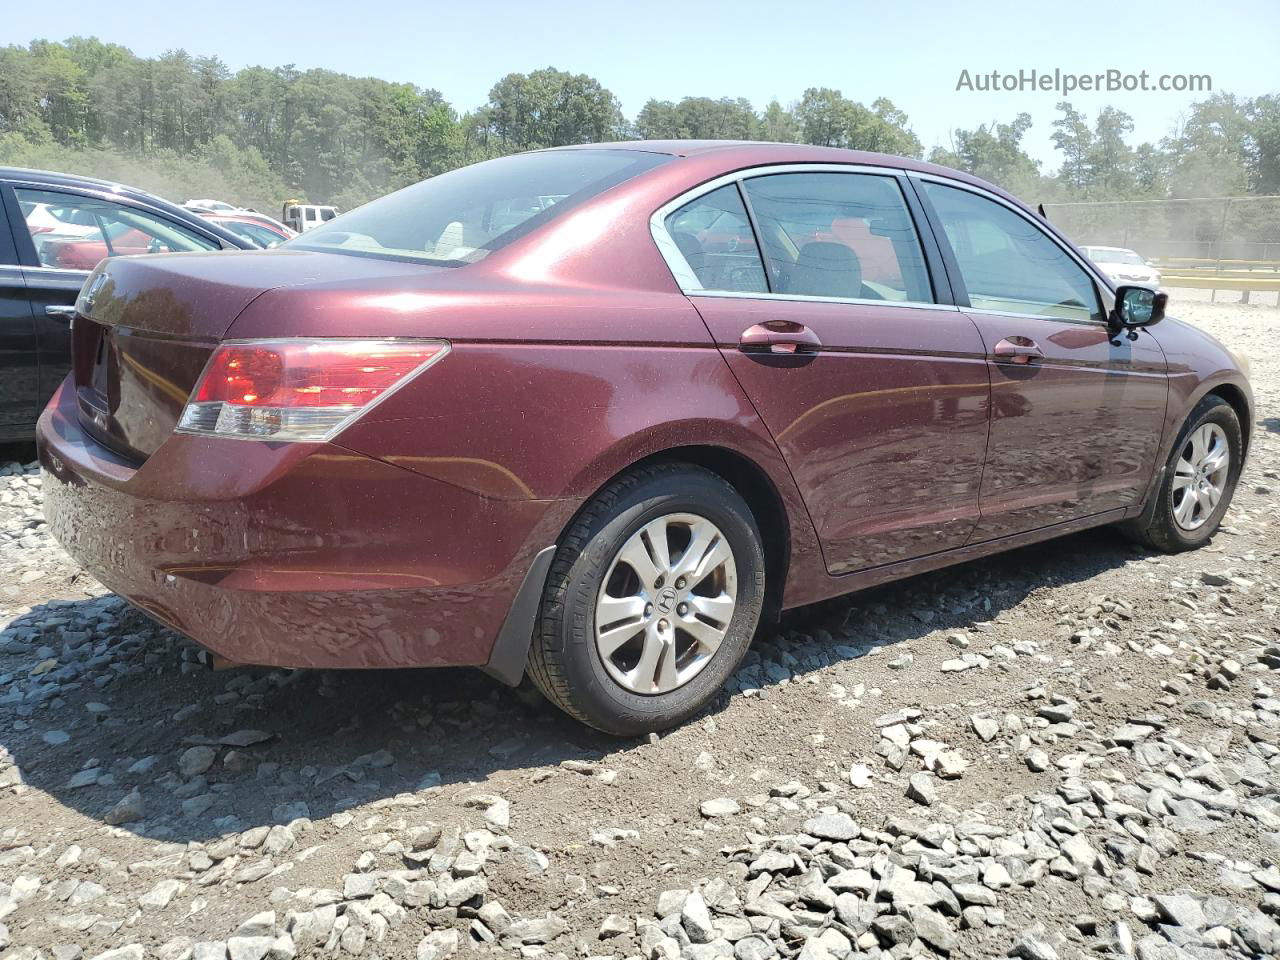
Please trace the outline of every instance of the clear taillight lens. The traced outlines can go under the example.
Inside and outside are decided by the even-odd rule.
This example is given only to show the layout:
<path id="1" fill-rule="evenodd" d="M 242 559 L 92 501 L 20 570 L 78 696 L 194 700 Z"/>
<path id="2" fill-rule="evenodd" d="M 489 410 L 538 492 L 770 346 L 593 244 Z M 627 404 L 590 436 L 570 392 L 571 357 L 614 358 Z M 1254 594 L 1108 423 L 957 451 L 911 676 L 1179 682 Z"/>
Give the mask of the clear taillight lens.
<path id="1" fill-rule="evenodd" d="M 176 432 L 275 441 L 325 441 L 403 384 L 447 354 L 450 345 L 445 341 L 411 340 L 282 339 L 223 343 L 216 348 L 179 420 Z"/>

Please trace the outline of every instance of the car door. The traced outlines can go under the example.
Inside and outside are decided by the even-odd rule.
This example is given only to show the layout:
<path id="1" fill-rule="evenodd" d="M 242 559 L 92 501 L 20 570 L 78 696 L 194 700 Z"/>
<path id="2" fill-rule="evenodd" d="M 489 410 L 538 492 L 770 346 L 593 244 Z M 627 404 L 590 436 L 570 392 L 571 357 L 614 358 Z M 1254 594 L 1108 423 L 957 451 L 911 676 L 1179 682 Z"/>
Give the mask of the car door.
<path id="1" fill-rule="evenodd" d="M 966 542 L 977 520 L 979 483 L 987 435 L 988 378 L 982 341 L 974 324 L 950 302 L 934 251 L 935 286 L 931 281 L 928 247 L 917 230 L 900 178 L 885 169 L 810 165 L 749 171 L 739 183 L 710 184 L 700 195 L 675 201 L 655 215 L 654 233 L 684 290 L 701 313 L 722 353 L 787 460 L 820 537 L 828 570 L 838 575 L 957 547 Z"/>
<path id="2" fill-rule="evenodd" d="M 41 408 L 70 370 L 70 324 L 79 290 L 93 267 L 104 257 L 152 252 L 181 252 L 219 249 L 219 244 L 182 224 L 139 206 L 69 187 L 15 182 L 9 184 L 6 200 L 36 328 L 37 349 L 40 363 L 38 404 Z"/>
<path id="3" fill-rule="evenodd" d="M 26 439 L 36 418 L 39 372 L 34 319 L 29 306 L 25 279 L 17 258 L 16 248 L 8 217 L 4 215 L 7 208 L 0 200 L 0 439 Z"/>
<path id="4" fill-rule="evenodd" d="M 987 352 L 992 392 L 991 429 L 981 494 L 981 520 L 973 535 L 974 543 L 1130 507 L 1141 499 L 1155 465 L 1168 392 L 1166 357 L 1155 339 L 1143 330 L 1134 340 L 1112 334 L 1105 320 L 1112 296 L 1086 264 L 1031 216 L 990 192 L 937 177 L 913 177 L 934 221 L 956 298 L 980 329 Z"/>

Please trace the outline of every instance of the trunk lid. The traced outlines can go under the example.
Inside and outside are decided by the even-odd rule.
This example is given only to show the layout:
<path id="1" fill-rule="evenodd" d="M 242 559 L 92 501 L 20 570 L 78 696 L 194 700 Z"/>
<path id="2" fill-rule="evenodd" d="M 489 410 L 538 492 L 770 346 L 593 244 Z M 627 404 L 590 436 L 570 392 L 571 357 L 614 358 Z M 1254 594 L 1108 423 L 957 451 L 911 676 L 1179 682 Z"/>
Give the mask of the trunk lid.
<path id="1" fill-rule="evenodd" d="M 97 441 L 135 464 L 145 461 L 171 434 L 212 351 L 246 307 L 266 291 L 283 287 L 363 282 L 373 278 L 387 279 L 412 273 L 406 264 L 300 251 L 278 251 L 198 253 L 115 258 L 104 261 L 90 277 L 78 301 L 72 337 L 73 376 L 82 427 Z M 422 280 L 423 267 L 415 267 L 412 278 Z M 282 328 L 277 335 L 288 336 L 297 332 Z"/>

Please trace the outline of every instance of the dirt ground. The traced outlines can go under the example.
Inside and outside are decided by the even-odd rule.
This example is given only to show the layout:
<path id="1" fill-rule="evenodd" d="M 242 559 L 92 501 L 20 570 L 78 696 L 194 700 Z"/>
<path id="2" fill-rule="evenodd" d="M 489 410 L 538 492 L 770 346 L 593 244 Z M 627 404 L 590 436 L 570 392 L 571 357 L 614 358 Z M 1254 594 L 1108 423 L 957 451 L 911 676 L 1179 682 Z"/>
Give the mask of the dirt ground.
<path id="1" fill-rule="evenodd" d="M 938 572 L 788 615 L 780 628 L 761 635 L 730 685 L 703 716 L 661 737 L 618 742 L 581 727 L 526 690 L 511 690 L 473 671 L 328 672 L 206 671 L 195 648 L 105 592 L 67 559 L 42 529 L 38 473 L 10 463 L 0 485 L 0 956 L 264 960 L 298 956 L 443 957 L 473 955 L 765 960 L 778 954 L 818 960 L 864 957 L 1262 957 L 1280 948 L 1280 543 L 1280 312 L 1275 307 L 1188 303 L 1181 312 L 1251 358 L 1257 405 L 1250 459 L 1224 528 L 1205 550 L 1171 557 L 1144 551 L 1105 528 Z"/>

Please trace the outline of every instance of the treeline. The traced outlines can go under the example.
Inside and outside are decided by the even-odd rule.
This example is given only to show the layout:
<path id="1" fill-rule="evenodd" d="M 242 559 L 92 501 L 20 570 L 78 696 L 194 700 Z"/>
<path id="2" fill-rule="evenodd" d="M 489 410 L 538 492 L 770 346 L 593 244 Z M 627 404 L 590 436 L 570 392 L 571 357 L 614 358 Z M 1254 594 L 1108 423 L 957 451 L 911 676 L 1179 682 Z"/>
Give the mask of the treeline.
<path id="1" fill-rule="evenodd" d="M 546 146 L 625 139 L 724 138 L 813 143 L 921 157 L 926 152 L 904 113 L 883 97 L 867 105 L 828 88 L 810 88 L 788 106 L 774 100 L 759 111 L 746 99 L 689 97 L 677 102 L 651 100 L 629 121 L 615 96 L 596 79 L 551 68 L 504 76 L 492 87 L 487 104 L 461 113 L 437 90 L 315 69 L 252 67 L 233 72 L 217 57 L 194 57 L 181 50 L 143 59 L 119 45 L 78 37 L 62 43 L 39 41 L 0 48 L 0 164 L 51 168 L 126 181 L 177 200 L 206 195 L 272 210 L 288 195 L 350 207 L 401 186 L 481 159 Z M 1183 123 L 1157 144 L 1130 145 L 1132 118 L 1109 106 L 1091 120 L 1066 102 L 1058 104 L 1053 137 L 1062 162 L 1049 173 L 1023 147 L 1031 116 L 951 132 L 949 146 L 931 149 L 927 159 L 976 173 L 1032 201 L 1280 194 L 1280 95 L 1247 99 L 1220 93 L 1191 106 Z"/>

